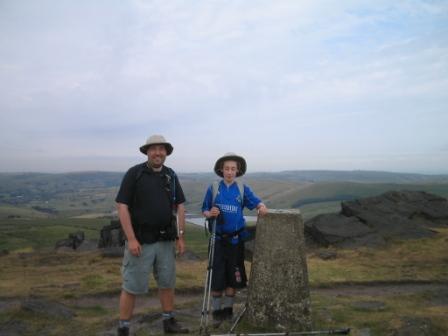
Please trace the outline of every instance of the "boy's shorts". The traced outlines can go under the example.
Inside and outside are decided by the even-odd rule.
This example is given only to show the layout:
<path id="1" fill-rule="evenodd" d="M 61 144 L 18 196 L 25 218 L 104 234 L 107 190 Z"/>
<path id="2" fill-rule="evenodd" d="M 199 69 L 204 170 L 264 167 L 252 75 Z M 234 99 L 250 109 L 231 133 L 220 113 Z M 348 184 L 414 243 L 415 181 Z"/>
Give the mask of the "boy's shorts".
<path id="1" fill-rule="evenodd" d="M 123 283 L 122 288 L 127 292 L 133 294 L 142 294 L 148 291 L 149 276 L 152 272 L 159 288 L 175 288 L 175 245 L 174 241 L 159 241 L 151 244 L 142 244 L 142 254 L 138 257 L 134 256 L 129 252 L 127 242 L 126 242 L 122 266 L 122 271 Z"/>
<path id="2" fill-rule="evenodd" d="M 247 281 L 247 277 L 244 264 L 244 242 L 241 241 L 234 245 L 224 240 L 215 240 L 215 248 L 213 261 L 213 272 L 211 288 L 214 291 L 221 291 L 228 287 L 235 288 L 242 288 L 246 287 Z"/>

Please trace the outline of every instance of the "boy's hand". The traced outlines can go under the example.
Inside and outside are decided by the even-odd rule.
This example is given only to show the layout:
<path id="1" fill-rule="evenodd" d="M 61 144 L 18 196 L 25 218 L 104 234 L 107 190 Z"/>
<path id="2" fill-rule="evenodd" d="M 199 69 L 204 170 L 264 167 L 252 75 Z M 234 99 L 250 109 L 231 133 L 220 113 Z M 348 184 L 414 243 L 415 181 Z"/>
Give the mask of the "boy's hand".
<path id="1" fill-rule="evenodd" d="M 210 211 L 209 212 L 209 217 L 218 217 L 220 213 L 220 211 L 218 207 L 212 207 Z"/>
<path id="2" fill-rule="evenodd" d="M 258 213 L 259 215 L 263 216 L 267 214 L 268 212 L 268 208 L 262 203 L 257 207 Z"/>

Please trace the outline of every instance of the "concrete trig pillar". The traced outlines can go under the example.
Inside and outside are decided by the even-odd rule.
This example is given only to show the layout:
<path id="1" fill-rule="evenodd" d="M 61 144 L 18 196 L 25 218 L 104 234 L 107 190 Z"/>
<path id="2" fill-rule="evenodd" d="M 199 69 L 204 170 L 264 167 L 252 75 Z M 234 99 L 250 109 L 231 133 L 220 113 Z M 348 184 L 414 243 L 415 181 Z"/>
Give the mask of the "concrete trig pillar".
<path id="1" fill-rule="evenodd" d="M 312 321 L 311 317 L 307 267 L 305 251 L 304 226 L 299 210 L 270 210 L 266 216 L 259 216 L 256 228 L 256 234 L 254 252 L 249 282 L 249 289 L 246 315 L 249 323 L 255 326 L 270 328 L 280 331 L 288 330 L 292 331 L 311 330 Z"/>

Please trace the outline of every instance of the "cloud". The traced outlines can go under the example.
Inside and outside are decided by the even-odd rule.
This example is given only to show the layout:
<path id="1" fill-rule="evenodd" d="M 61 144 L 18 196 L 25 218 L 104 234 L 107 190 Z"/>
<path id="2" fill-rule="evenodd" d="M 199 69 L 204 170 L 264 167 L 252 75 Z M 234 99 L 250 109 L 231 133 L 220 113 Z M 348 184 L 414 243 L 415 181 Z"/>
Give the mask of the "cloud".
<path id="1" fill-rule="evenodd" d="M 319 161 L 323 168 L 330 168 L 338 160 L 320 161 L 314 158 L 343 150 L 354 164 L 366 165 L 360 158 L 366 151 L 403 153 L 414 147 L 419 152 L 432 153 L 445 136 L 445 132 L 448 83 L 447 3 L 432 2 L 347 1 L 343 3 L 315 1 L 258 1 L 256 6 L 252 2 L 232 1 L 195 2 L 139 1 L 41 2 L 37 4 L 8 0 L 0 4 L 0 142 L 7 145 L 0 147 L 0 155 L 15 157 L 16 148 L 26 148 L 56 157 L 64 147 L 80 157 L 102 155 L 104 148 L 112 147 L 115 154 L 124 158 L 151 133 L 164 133 L 178 144 L 179 165 L 208 167 L 208 160 L 231 147 L 251 153 L 261 169 L 271 167 L 262 154 L 266 151 L 278 151 L 284 165 L 291 169 L 304 160 L 289 160 L 288 153 L 295 150 L 314 152 L 308 156 L 309 167 Z"/>

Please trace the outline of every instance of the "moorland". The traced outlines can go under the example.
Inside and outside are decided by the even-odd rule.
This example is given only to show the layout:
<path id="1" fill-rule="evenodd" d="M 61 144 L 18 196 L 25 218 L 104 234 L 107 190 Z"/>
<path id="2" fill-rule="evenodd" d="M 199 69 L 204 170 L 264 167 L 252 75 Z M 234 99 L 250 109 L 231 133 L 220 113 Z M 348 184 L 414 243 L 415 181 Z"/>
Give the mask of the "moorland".
<path id="1" fill-rule="evenodd" d="M 100 230 L 114 215 L 114 198 L 123 173 L 90 172 L 65 174 L 0 174 L 0 261 L 2 268 L 0 275 L 0 335 L 114 335 L 117 317 L 121 258 L 105 258 L 99 250 L 81 251 L 54 251 L 55 243 L 72 232 L 82 230 L 88 239 L 98 239 Z M 448 226 L 433 228 L 436 233 L 434 237 L 415 240 L 394 240 L 380 248 L 341 249 L 332 247 L 308 249 L 307 256 L 314 326 L 317 331 L 350 327 L 353 335 L 445 335 L 448 330 Z M 338 211 L 340 201 L 376 195 L 389 190 L 422 190 L 448 198 L 448 177 L 376 172 L 310 172 L 263 173 L 249 174 L 244 178 L 271 208 L 299 208 L 306 220 L 320 213 Z M 201 310 L 201 304 L 206 263 L 207 240 L 203 228 L 188 224 L 187 244 L 190 257 L 178 259 L 177 302 L 179 318 L 197 334 Z M 134 333 L 140 336 L 162 334 L 156 293 L 151 290 L 148 295 L 139 299 L 134 322 Z M 203 193 L 206 187 L 214 178 L 211 174 L 179 174 L 188 199 L 187 210 L 192 215 L 198 214 Z M 243 323 L 236 330 L 240 332 L 254 331 Z M 237 304 L 242 305 L 246 292 L 242 290 Z M 333 252 L 331 259 L 323 258 L 323 252 Z M 225 332 L 229 326 L 223 325 L 221 332 Z"/>

